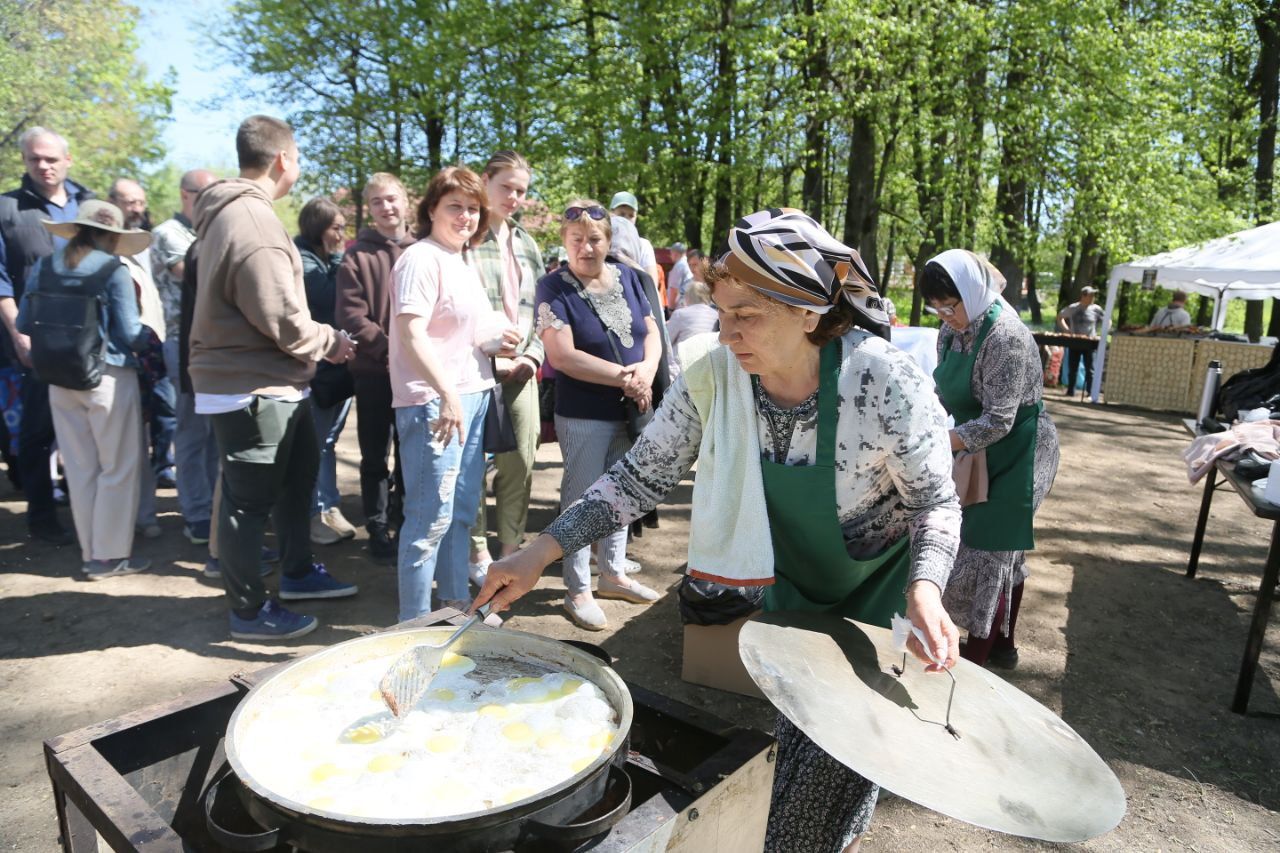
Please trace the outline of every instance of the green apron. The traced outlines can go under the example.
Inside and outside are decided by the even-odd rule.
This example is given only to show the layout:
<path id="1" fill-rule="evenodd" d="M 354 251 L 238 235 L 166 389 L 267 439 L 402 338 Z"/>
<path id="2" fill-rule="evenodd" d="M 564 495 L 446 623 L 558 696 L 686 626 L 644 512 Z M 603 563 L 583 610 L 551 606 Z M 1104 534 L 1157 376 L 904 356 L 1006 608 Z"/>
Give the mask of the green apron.
<path id="1" fill-rule="evenodd" d="M 910 551 L 906 535 L 875 557 L 863 560 L 850 558 L 839 522 L 836 495 L 835 447 L 838 416 L 838 381 L 840 365 L 840 340 L 829 342 L 821 351 L 816 461 L 811 466 L 792 466 L 761 459 L 762 475 L 775 561 L 775 583 L 765 589 L 764 604 L 765 611 L 794 610 L 830 612 L 886 628 L 894 612 L 905 613 L 905 595 L 910 563 Z"/>
<path id="2" fill-rule="evenodd" d="M 1034 468 L 1038 418 L 1043 408 L 1043 401 L 1032 405 L 1018 407 L 1012 428 L 1006 436 L 986 448 L 988 479 L 988 498 L 986 502 L 963 507 L 961 541 L 971 548 L 987 551 L 1007 551 L 1030 550 L 1034 548 L 1033 519 Z M 995 302 L 985 314 L 973 345 L 967 354 L 945 348 L 933 375 L 944 406 L 953 416 L 958 426 L 982 415 L 982 403 L 973 396 L 971 380 L 977 354 L 1001 310 L 1000 302 Z"/>

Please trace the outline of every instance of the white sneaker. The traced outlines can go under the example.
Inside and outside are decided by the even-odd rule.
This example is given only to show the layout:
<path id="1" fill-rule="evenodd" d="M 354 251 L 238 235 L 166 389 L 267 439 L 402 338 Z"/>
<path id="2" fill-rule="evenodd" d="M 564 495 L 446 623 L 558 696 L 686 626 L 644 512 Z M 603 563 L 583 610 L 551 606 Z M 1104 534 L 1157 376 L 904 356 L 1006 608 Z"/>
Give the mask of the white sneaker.
<path id="1" fill-rule="evenodd" d="M 624 573 L 630 575 L 640 573 L 643 567 L 636 561 L 629 558 L 624 555 L 620 562 Z M 596 552 L 592 548 L 590 560 L 590 573 L 597 576 L 600 572 Z"/>
<path id="2" fill-rule="evenodd" d="M 600 598 L 626 601 L 639 604 L 647 604 L 657 600 L 661 597 L 658 592 L 636 581 L 628 579 L 615 579 L 609 576 L 603 575 L 598 579 L 596 594 Z"/>
<path id="3" fill-rule="evenodd" d="M 335 506 L 321 512 L 320 516 L 326 525 L 342 539 L 351 539 L 355 537 L 356 530 L 343 515 L 339 507 Z"/>
<path id="4" fill-rule="evenodd" d="M 318 545 L 331 545 L 342 541 L 343 537 L 327 524 L 322 514 L 317 514 L 311 518 L 310 527 L 310 538 L 312 543 Z"/>
<path id="5" fill-rule="evenodd" d="M 593 631 L 601 631 L 607 627 L 607 619 L 603 611 L 593 599 L 582 605 L 575 605 L 571 595 L 566 595 L 562 606 L 573 623 L 586 630 Z"/>
<path id="6" fill-rule="evenodd" d="M 493 561 L 491 555 L 486 551 L 481 554 L 481 558 L 476 562 L 469 563 L 469 577 L 471 581 L 478 589 L 482 588 L 487 578 L 487 572 L 489 567 Z"/>

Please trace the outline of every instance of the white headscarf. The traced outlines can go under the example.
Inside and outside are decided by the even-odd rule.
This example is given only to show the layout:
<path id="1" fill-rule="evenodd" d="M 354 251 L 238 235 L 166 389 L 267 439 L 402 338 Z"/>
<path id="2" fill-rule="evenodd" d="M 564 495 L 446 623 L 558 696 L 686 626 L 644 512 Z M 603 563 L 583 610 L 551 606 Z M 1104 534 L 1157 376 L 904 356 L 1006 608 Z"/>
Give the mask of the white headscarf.
<path id="1" fill-rule="evenodd" d="M 1005 284 L 1005 279 L 993 266 L 970 251 L 961 249 L 951 249 L 936 256 L 928 262 L 939 264 L 948 274 L 958 290 L 970 322 L 976 322 L 985 314 L 993 302 L 1000 301 L 1005 308 L 1012 309 L 1001 295 Z"/>

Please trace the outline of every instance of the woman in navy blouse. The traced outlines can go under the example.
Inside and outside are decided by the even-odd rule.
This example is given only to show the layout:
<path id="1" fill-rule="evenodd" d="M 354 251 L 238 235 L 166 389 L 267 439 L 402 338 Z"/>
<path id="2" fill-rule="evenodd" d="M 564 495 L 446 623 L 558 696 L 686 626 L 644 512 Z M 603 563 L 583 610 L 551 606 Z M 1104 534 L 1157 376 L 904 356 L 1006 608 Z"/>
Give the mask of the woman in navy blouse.
<path id="1" fill-rule="evenodd" d="M 652 385 L 661 355 L 661 343 L 642 284 L 633 269 L 605 262 L 613 235 L 607 210 L 597 201 L 582 198 L 566 207 L 560 235 L 568 256 L 568 267 L 553 271 L 538 282 L 536 299 L 536 329 L 544 343 L 547 359 L 557 372 L 555 424 L 564 459 L 561 505 L 568 506 L 631 447 L 627 429 L 628 406 L 646 413 L 652 406 Z M 620 528 L 598 543 L 599 580 L 596 596 L 644 604 L 658 599 L 657 592 L 627 577 L 623 567 L 627 529 Z M 573 622 L 588 630 L 603 630 L 607 624 L 606 616 L 591 594 L 589 548 L 565 555 L 562 564 L 567 593 L 563 606 Z"/>

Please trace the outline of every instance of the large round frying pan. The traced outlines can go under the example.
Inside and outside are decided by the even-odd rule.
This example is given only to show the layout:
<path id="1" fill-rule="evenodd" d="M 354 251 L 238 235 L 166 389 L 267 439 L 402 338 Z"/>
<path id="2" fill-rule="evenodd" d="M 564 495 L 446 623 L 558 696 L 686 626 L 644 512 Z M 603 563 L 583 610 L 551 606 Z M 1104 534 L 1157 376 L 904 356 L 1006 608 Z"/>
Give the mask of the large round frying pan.
<path id="1" fill-rule="evenodd" d="M 225 741 L 227 760 L 238 784 L 245 809 L 267 832 L 243 835 L 222 828 L 214 816 L 220 786 L 211 787 L 206 800 L 210 832 L 219 842 L 234 849 L 267 849 L 284 842 L 309 851 L 421 849 L 426 841 L 432 849 L 470 851 L 507 850 L 526 835 L 538 835 L 561 841 L 579 840 L 607 830 L 624 815 L 629 804 L 630 786 L 621 768 L 626 759 L 633 709 L 632 699 L 620 676 L 590 653 L 560 642 L 516 631 L 478 626 L 462 636 L 451 649 L 475 660 L 479 674 L 484 667 L 507 673 L 525 664 L 574 675 L 594 683 L 616 710 L 619 735 L 592 763 L 567 780 L 510 804 L 482 811 L 431 817 L 405 813 L 392 818 L 372 818 L 313 808 L 283 796 L 256 779 L 241 748 L 254 724 L 279 700 L 312 676 L 376 657 L 393 656 L 419 643 L 440 643 L 457 630 L 451 625 L 388 632 L 347 641 L 299 660 L 252 688 L 231 717 Z M 590 810 L 590 818 L 577 824 L 570 821 Z"/>

